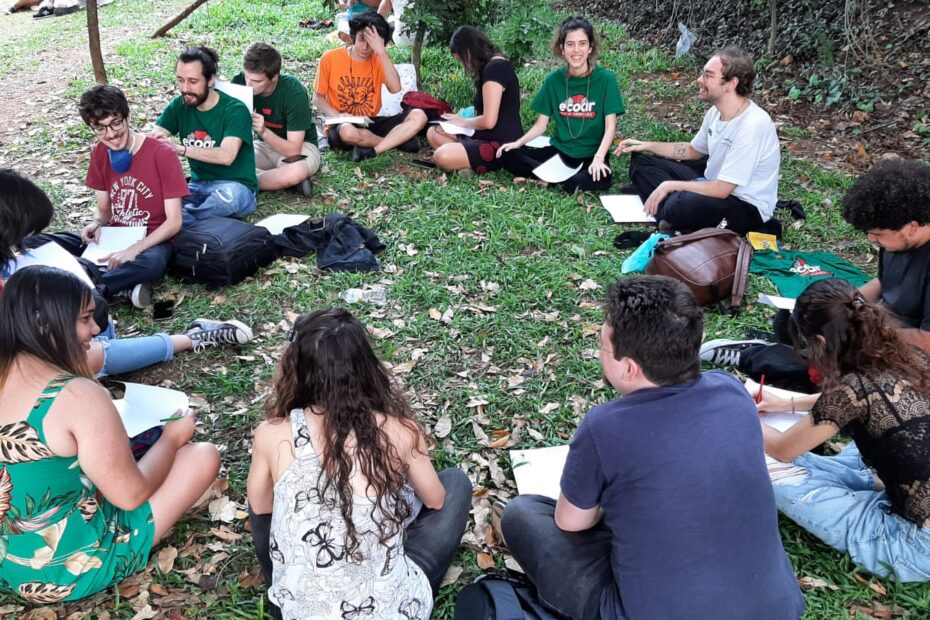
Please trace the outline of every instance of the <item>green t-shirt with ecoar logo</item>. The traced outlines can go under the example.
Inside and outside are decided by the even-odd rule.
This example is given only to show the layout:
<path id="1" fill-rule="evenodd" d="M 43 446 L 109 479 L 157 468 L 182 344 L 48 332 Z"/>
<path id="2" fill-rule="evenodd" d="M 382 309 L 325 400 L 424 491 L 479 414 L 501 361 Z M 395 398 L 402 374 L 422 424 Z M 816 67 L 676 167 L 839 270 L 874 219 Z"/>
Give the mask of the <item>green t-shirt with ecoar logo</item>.
<path id="1" fill-rule="evenodd" d="M 304 141 L 315 145 L 317 141 L 317 133 L 311 112 L 308 91 L 296 77 L 286 74 L 279 74 L 278 83 L 274 91 L 269 96 L 255 96 L 253 104 L 256 112 L 264 117 L 265 126 L 279 137 L 286 140 L 288 131 L 305 131 Z M 244 73 L 240 73 L 232 79 L 232 83 L 242 85 L 246 84 Z"/>
<path id="2" fill-rule="evenodd" d="M 248 187 L 254 192 L 258 191 L 253 145 L 251 113 L 243 102 L 217 90 L 219 97 L 217 105 L 205 112 L 185 104 L 183 96 L 179 96 L 171 101 L 156 121 L 157 125 L 180 137 L 181 144 L 189 148 L 219 148 L 224 138 L 229 136 L 240 138 L 243 142 L 233 162 L 229 165 L 208 163 L 188 158 L 193 181 L 236 181 Z"/>
<path id="3" fill-rule="evenodd" d="M 565 67 L 556 70 L 549 74 L 534 99 L 532 107 L 536 112 L 554 119 L 556 128 L 551 144 L 568 156 L 580 159 L 593 157 L 604 138 L 606 116 L 610 114 L 623 114 L 625 109 L 615 74 L 600 66 L 596 66 L 588 76 L 579 77 L 569 76 Z"/>

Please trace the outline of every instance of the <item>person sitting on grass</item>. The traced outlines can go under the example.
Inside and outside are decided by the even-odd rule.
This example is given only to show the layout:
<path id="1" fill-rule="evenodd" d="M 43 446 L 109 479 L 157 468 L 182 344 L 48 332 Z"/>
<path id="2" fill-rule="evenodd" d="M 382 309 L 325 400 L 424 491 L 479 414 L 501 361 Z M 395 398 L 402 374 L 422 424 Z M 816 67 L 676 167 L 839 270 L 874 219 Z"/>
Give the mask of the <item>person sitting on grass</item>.
<path id="1" fill-rule="evenodd" d="M 327 136 L 329 147 L 341 150 L 352 150 L 353 162 L 374 157 L 394 148 L 407 152 L 419 151 L 417 135 L 427 124 L 427 116 L 421 109 L 409 108 L 396 115 L 388 117 L 376 116 L 381 108 L 382 85 L 386 85 L 390 93 L 398 93 L 401 89 L 400 77 L 385 48 L 391 37 L 390 28 L 384 18 L 376 12 L 366 12 L 352 18 L 350 22 L 350 36 L 354 44 L 347 48 L 340 48 L 327 51 L 321 57 L 316 79 L 314 104 L 323 116 L 332 117 L 347 115 L 370 117 L 370 124 L 366 127 L 343 123 L 328 125 Z"/>
<path id="2" fill-rule="evenodd" d="M 800 295 L 789 323 L 798 357 L 818 370 L 823 392 L 802 398 L 780 399 L 764 388 L 758 408 L 765 411 L 811 411 L 785 433 L 763 426 L 766 453 L 785 464 L 770 464 L 776 501 L 781 512 L 832 547 L 849 554 L 855 563 L 880 576 L 892 575 L 901 582 L 930 581 L 930 375 L 927 357 L 907 342 L 889 321 L 885 310 L 843 279 L 830 279 L 814 282 Z M 828 457 L 807 453 L 840 432 L 854 439 L 837 456 Z"/>
<path id="3" fill-rule="evenodd" d="M 107 391 L 92 380 L 85 353 L 99 329 L 93 319 L 94 303 L 91 291 L 76 275 L 52 267 L 28 266 L 11 276 L 0 295 L 0 446 L 0 549 L 0 589 L 39 605 L 84 598 L 113 586 L 146 566 L 152 549 L 214 482 L 221 463 L 218 449 L 209 443 L 189 444 L 196 427 L 190 410 L 165 425 L 160 437 L 137 463 L 134 459 L 123 423 Z"/>
<path id="4" fill-rule="evenodd" d="M 427 133 L 427 139 L 434 150 L 433 161 L 444 170 L 474 171 L 479 174 L 498 169 L 501 163 L 495 154 L 502 144 L 519 139 L 523 133 L 520 115 L 520 88 L 518 79 L 511 64 L 485 34 L 476 28 L 461 26 L 453 33 L 450 43 L 450 52 L 474 79 L 476 90 L 473 100 L 476 115 L 469 118 L 448 114 L 442 117 L 447 121 L 458 126 L 475 130 L 472 136 L 448 134 L 438 125 L 431 127 Z"/>
<path id="5" fill-rule="evenodd" d="M 257 210 L 256 195 L 259 188 L 256 174 L 251 111 L 240 101 L 214 88 L 219 60 L 217 52 L 205 46 L 188 47 L 179 55 L 176 65 L 177 86 L 180 94 L 168 104 L 156 121 L 152 136 L 170 145 L 178 155 L 188 159 L 191 170 L 190 195 L 183 200 L 184 224 L 211 217 L 243 217 Z M 175 133 L 181 138 L 176 144 L 170 140 Z"/>
<path id="6" fill-rule="evenodd" d="M 805 603 L 780 540 L 776 510 L 762 450 L 762 432 L 752 399 L 737 379 L 719 370 L 701 374 L 698 354 L 704 315 L 689 289 L 679 281 L 661 276 L 633 276 L 608 287 L 606 316 L 599 337 L 599 357 L 604 377 L 624 397 L 593 408 L 583 419 L 570 444 L 558 501 L 535 495 L 519 495 L 503 509 L 502 534 L 511 553 L 537 587 L 541 600 L 560 613 L 579 620 L 632 618 L 706 620 L 722 618 L 798 620 Z"/>
<path id="7" fill-rule="evenodd" d="M 560 184 L 566 192 L 572 193 L 576 190 L 604 191 L 612 185 L 612 175 L 609 163 L 609 149 L 615 136 L 618 116 L 625 111 L 616 76 L 610 71 L 595 62 L 599 48 L 598 39 L 590 22 L 585 18 L 569 17 L 562 22 L 555 32 L 552 47 L 554 56 L 567 64 L 549 74 L 533 101 L 533 109 L 540 114 L 535 124 L 520 139 L 503 145 L 496 151 L 503 167 L 517 177 L 532 177 L 534 169 L 557 154 L 568 167 L 582 166 L 578 172 Z M 545 133 L 553 116 L 555 120 L 555 132 L 550 145 L 542 148 L 532 148 L 525 145 Z"/>
<path id="8" fill-rule="evenodd" d="M 158 363 L 170 361 L 175 354 L 190 350 L 201 351 L 210 346 L 225 344 L 245 344 L 252 340 L 252 330 L 240 321 L 217 321 L 206 319 L 196 319 L 184 334 L 159 333 L 149 336 L 130 338 L 117 338 L 115 328 L 108 315 L 108 306 L 98 289 L 91 289 L 95 302 L 95 319 L 100 333 L 94 338 L 87 353 L 87 364 L 93 376 L 99 377 L 130 372 Z M 53 215 L 53 207 L 47 195 L 29 179 L 10 169 L 0 169 L 0 291 L 3 287 L 3 281 L 14 273 L 18 256 L 27 251 L 25 245 L 33 249 L 52 241 L 56 241 L 61 236 L 40 234 L 49 224 Z M 95 278 L 98 271 L 94 268 L 93 273 Z"/>
<path id="9" fill-rule="evenodd" d="M 311 178 L 319 170 L 321 158 L 317 143 L 316 127 L 312 117 L 307 89 L 292 75 L 281 73 L 282 57 L 275 48 L 263 42 L 251 44 L 244 54 L 243 71 L 232 79 L 232 83 L 250 86 L 254 93 L 253 129 L 259 138 L 253 144 L 255 156 L 259 189 L 263 191 L 290 189 L 308 198 L 312 198 L 313 186 Z"/>
<path id="10" fill-rule="evenodd" d="M 281 608 L 284 618 L 328 618 L 353 617 L 429 619 L 436 592 L 459 547 L 471 503 L 472 485 L 463 471 L 449 468 L 437 474 L 429 458 L 426 441 L 413 414 L 371 346 L 365 327 L 345 309 L 329 308 L 298 316 L 274 381 L 272 395 L 266 405 L 268 420 L 256 428 L 247 487 L 253 538 L 272 602 Z"/>
<path id="11" fill-rule="evenodd" d="M 136 308 L 146 308 L 152 301 L 152 283 L 164 277 L 173 251 L 172 239 L 182 228 L 181 201 L 189 193 L 180 161 L 169 145 L 132 130 L 129 106 L 123 91 L 111 85 L 95 85 L 83 93 L 79 105 L 79 113 L 96 137 L 85 184 L 96 192 L 96 205 L 91 223 L 82 229 L 80 235 L 65 233 L 51 235 L 54 241 L 76 256 L 81 256 L 88 244 L 99 242 L 102 226 L 146 227 L 145 237 L 128 247 L 105 257 L 99 280 L 100 292 L 108 299 L 118 296 L 128 297 Z"/>
<path id="12" fill-rule="evenodd" d="M 759 229 L 772 218 L 776 206 L 780 165 L 780 149 L 776 129 L 769 115 L 749 99 L 756 73 L 753 59 L 745 52 L 733 46 L 717 50 L 706 64 L 698 80 L 699 98 L 711 105 L 704 117 L 700 130 L 690 142 L 646 142 L 634 139 L 624 139 L 616 149 L 615 155 L 632 153 L 629 171 L 633 192 L 638 193 L 648 214 L 653 215 L 661 228 L 687 232 L 721 225 L 740 234 Z M 644 155 L 648 150 L 654 157 Z"/>

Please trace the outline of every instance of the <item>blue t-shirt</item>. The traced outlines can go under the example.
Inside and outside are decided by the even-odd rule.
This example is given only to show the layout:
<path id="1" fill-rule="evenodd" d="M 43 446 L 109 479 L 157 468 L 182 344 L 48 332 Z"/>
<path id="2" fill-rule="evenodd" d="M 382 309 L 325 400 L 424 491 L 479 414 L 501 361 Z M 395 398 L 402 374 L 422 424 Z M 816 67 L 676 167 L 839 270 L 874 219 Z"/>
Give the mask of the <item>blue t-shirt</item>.
<path id="1" fill-rule="evenodd" d="M 642 390 L 590 410 L 573 437 L 561 481 L 562 494 L 575 506 L 584 510 L 600 505 L 612 536 L 612 567 L 617 588 L 606 589 L 601 601 L 602 619 L 738 619 L 797 620 L 804 608 L 804 600 L 780 540 L 774 496 L 764 460 L 761 426 L 753 401 L 741 384 L 731 375 L 717 371 L 702 374 L 698 381 Z"/>

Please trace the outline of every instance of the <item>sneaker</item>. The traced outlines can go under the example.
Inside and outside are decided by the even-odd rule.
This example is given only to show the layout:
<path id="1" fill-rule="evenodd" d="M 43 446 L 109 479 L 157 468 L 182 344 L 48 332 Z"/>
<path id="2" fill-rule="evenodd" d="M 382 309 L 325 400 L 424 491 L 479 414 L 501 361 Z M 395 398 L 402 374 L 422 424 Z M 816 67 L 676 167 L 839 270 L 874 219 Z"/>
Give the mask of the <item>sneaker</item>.
<path id="1" fill-rule="evenodd" d="M 420 148 L 420 144 L 418 139 L 415 137 L 401 144 L 397 147 L 400 151 L 408 153 L 415 153 L 419 152 Z"/>
<path id="2" fill-rule="evenodd" d="M 357 146 L 353 148 L 351 159 L 355 162 L 359 162 L 368 159 L 373 158 L 377 156 L 377 152 L 371 147 L 363 147 Z"/>
<path id="3" fill-rule="evenodd" d="M 746 340 L 740 341 L 728 339 L 716 339 L 707 342 L 701 345 L 699 355 L 701 360 L 715 365 L 735 367 L 739 365 L 743 353 L 753 347 L 760 345 L 764 346 L 770 344 L 763 340 Z"/>
<path id="4" fill-rule="evenodd" d="M 761 340 L 767 343 L 778 343 L 779 341 L 774 333 L 757 329 L 750 329 L 745 332 L 744 337 L 747 340 Z"/>
<path id="5" fill-rule="evenodd" d="M 201 351 L 208 346 L 220 344 L 244 344 L 250 342 L 253 338 L 253 334 L 250 328 L 243 323 L 235 320 L 223 321 L 217 321 L 201 318 L 192 323 L 184 334 L 193 341 L 195 351 Z"/>
<path id="6" fill-rule="evenodd" d="M 129 295 L 129 298 L 133 306 L 138 309 L 143 309 L 151 304 L 153 295 L 151 283 L 141 283 L 134 286 Z"/>
<path id="7" fill-rule="evenodd" d="M 308 178 L 289 188 L 288 191 L 309 198 L 313 198 L 314 190 L 314 183 Z"/>
<path id="8" fill-rule="evenodd" d="M 41 19 L 53 16 L 55 11 L 49 6 L 41 6 L 33 15 L 33 19 Z"/>

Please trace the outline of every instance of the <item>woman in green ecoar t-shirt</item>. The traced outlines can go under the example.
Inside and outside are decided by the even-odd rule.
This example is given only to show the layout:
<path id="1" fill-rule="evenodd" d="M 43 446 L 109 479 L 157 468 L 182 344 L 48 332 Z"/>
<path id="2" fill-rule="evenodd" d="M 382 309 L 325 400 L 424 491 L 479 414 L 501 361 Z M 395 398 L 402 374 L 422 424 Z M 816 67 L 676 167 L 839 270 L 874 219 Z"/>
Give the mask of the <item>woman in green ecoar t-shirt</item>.
<path id="1" fill-rule="evenodd" d="M 609 161 L 609 149 L 615 136 L 617 116 L 625 111 L 615 74 L 596 64 L 598 41 L 591 23 L 584 18 L 570 17 L 562 22 L 554 35 L 552 49 L 555 56 L 565 60 L 566 66 L 549 73 L 533 102 L 533 109 L 540 114 L 532 128 L 518 140 L 501 146 L 497 153 L 503 167 L 518 177 L 531 177 L 536 167 L 557 155 L 570 168 L 581 166 L 577 173 L 560 183 L 564 190 L 572 194 L 576 189 L 601 191 L 609 189 L 612 183 Z M 549 146 L 534 148 L 525 145 L 546 132 L 551 117 L 555 119 L 555 131 Z"/>

